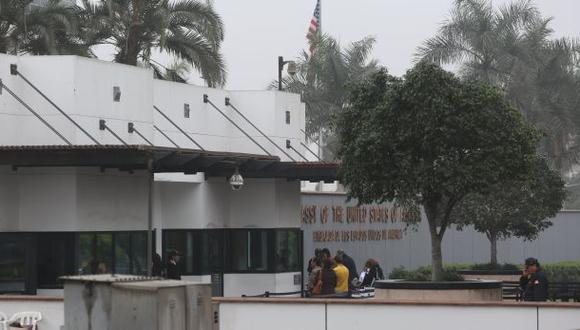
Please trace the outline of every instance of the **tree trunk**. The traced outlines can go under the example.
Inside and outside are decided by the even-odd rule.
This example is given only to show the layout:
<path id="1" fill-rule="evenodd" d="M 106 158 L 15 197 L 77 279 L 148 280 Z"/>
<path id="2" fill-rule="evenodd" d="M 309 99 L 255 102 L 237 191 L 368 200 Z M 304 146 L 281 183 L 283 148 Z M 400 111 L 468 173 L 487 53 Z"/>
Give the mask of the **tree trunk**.
<path id="1" fill-rule="evenodd" d="M 497 240 L 498 242 L 497 234 L 492 233 L 488 235 L 488 236 L 490 243 L 491 251 L 490 256 L 490 263 L 493 265 L 497 265 L 498 261 L 497 260 Z"/>
<path id="2" fill-rule="evenodd" d="M 127 38 L 124 63 L 127 64 L 136 66 L 138 57 L 140 51 L 139 46 L 138 30 L 142 24 L 141 17 L 144 0 L 133 0 L 133 11 L 131 19 L 131 22 L 128 33 Z"/>
<path id="3" fill-rule="evenodd" d="M 431 263 L 432 269 L 432 281 L 443 281 L 443 272 L 442 251 L 441 249 L 442 235 L 439 235 L 437 229 L 437 224 L 441 223 L 439 218 L 442 214 L 438 211 L 439 209 L 437 203 L 428 203 L 424 205 L 424 206 L 429 226 L 431 241 L 431 253 L 432 259 Z"/>
<path id="4" fill-rule="evenodd" d="M 431 243 L 432 265 L 432 281 L 443 281 L 443 269 L 442 254 L 441 245 L 442 239 L 437 235 L 431 235 Z"/>

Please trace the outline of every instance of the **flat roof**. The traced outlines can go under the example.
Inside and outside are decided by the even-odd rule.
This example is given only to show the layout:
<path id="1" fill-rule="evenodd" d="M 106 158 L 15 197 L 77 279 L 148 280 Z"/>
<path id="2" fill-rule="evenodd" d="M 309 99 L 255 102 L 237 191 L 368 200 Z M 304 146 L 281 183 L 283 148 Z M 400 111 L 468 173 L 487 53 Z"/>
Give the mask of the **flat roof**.
<path id="1" fill-rule="evenodd" d="M 141 145 L 42 145 L 38 146 L 0 146 L 0 165 L 19 167 L 86 167 L 117 168 L 123 170 L 147 170 L 149 160 L 153 161 L 153 173 L 180 173 L 191 174 L 203 172 L 209 177 L 230 177 L 237 167 L 245 178 L 285 178 L 291 180 L 301 180 L 333 182 L 337 179 L 338 169 L 338 163 L 304 162 L 282 162 L 278 156 L 273 156 L 239 153 L 208 151 L 201 150 Z"/>

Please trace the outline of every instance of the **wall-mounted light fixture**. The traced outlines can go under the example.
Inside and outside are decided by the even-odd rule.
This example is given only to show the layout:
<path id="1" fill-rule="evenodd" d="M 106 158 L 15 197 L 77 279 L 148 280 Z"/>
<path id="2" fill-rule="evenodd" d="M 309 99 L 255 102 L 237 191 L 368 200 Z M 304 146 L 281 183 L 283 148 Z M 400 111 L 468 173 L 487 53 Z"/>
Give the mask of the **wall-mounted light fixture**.
<path id="1" fill-rule="evenodd" d="M 113 89 L 113 98 L 114 102 L 120 102 L 121 96 L 121 90 L 119 86 L 114 86 Z"/>

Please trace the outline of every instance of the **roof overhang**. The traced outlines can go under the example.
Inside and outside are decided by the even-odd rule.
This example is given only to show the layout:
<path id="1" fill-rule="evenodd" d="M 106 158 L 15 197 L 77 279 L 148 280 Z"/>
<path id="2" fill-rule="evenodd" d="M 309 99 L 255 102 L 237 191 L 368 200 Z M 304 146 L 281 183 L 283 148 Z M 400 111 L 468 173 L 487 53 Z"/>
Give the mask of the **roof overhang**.
<path id="1" fill-rule="evenodd" d="M 291 180 L 325 181 L 330 182 L 337 179 L 338 164 L 334 163 L 294 162 L 282 162 L 278 157 L 261 155 L 238 153 L 206 151 L 191 149 L 182 149 L 141 145 L 101 145 L 73 146 L 56 145 L 52 146 L 0 146 L 0 165 L 19 167 L 86 167 L 117 168 L 123 170 L 146 170 L 151 160 L 154 173 L 180 173 L 191 174 L 203 172 L 210 177 L 230 177 L 237 167 L 245 178 L 285 178 Z"/>

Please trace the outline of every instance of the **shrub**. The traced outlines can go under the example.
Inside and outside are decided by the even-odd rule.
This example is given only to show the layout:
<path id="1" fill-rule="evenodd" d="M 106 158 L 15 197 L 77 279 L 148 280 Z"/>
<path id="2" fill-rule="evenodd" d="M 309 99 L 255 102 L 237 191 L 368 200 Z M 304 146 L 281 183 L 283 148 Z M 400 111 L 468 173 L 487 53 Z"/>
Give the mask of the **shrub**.
<path id="1" fill-rule="evenodd" d="M 566 261 L 562 262 L 542 265 L 547 277 L 549 282 L 580 282 L 580 262 L 575 261 Z"/>
<path id="2" fill-rule="evenodd" d="M 411 271 L 407 270 L 403 267 L 397 267 L 393 269 L 389 275 L 389 279 L 401 279 L 409 281 L 431 281 L 431 267 L 425 266 Z M 455 270 L 444 267 L 443 274 L 443 281 L 462 281 L 463 279 L 462 275 L 457 274 Z"/>
<path id="3" fill-rule="evenodd" d="M 506 271 L 511 270 L 515 271 L 518 270 L 522 270 L 523 267 L 516 265 L 507 263 L 503 264 L 497 264 L 488 263 L 484 264 L 475 264 L 471 265 L 468 269 L 473 270 L 497 270 Z"/>

